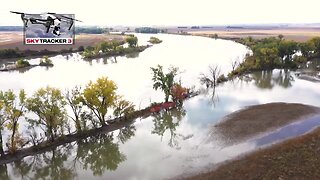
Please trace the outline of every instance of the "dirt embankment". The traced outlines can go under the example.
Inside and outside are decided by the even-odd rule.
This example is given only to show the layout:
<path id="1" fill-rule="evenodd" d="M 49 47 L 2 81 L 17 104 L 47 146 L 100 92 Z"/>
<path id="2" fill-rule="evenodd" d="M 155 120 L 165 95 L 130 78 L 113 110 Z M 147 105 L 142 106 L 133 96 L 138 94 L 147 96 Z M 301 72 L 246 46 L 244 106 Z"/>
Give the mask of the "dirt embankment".
<path id="1" fill-rule="evenodd" d="M 320 128 L 319 128 L 311 133 L 284 142 L 270 147 L 266 149 L 258 151 L 233 161 L 227 162 L 215 170 L 200 174 L 193 177 L 185 178 L 192 180 L 231 180 L 235 179 L 239 180 L 241 179 L 245 180 L 258 179 L 275 179 L 282 180 L 286 179 L 290 180 L 311 179 L 320 179 Z"/>
<path id="2" fill-rule="evenodd" d="M 271 103 L 267 104 L 259 105 L 249 107 L 245 109 L 235 112 L 229 115 L 221 122 L 213 127 L 212 130 L 213 136 L 217 136 L 225 141 L 226 144 L 231 144 L 247 140 L 256 135 L 266 132 L 270 131 L 301 119 L 306 116 L 314 114 L 320 112 L 320 108 L 317 107 L 299 104 L 277 103 Z"/>
<path id="3" fill-rule="evenodd" d="M 204 34 L 211 35 L 217 34 L 219 37 L 224 38 L 244 38 L 250 36 L 256 39 L 260 39 L 268 37 L 276 37 L 281 34 L 282 35 L 283 35 L 285 39 L 292 40 L 300 42 L 303 42 L 317 36 L 320 36 L 319 29 L 319 28 L 308 27 L 302 28 L 270 28 L 262 29 L 264 28 L 258 29 L 244 28 L 238 29 L 222 28 L 218 29 L 200 30 L 188 32 L 194 35 Z"/>
<path id="4" fill-rule="evenodd" d="M 209 180 L 222 179 L 226 180 L 237 179 L 251 180 L 252 179 L 320 179 L 320 127 L 312 132 L 302 136 L 294 138 L 272 146 L 262 150 L 257 151 L 241 157 L 235 160 L 231 160 L 223 163 L 217 168 L 191 177 L 184 178 L 184 179 Z M 215 128 L 219 129 L 223 136 L 237 141 L 246 139 L 262 132 L 266 132 L 272 129 L 280 127 L 310 115 L 320 113 L 319 108 L 300 104 L 272 103 L 254 106 L 241 110 L 230 115 L 227 119 L 216 126 Z"/>

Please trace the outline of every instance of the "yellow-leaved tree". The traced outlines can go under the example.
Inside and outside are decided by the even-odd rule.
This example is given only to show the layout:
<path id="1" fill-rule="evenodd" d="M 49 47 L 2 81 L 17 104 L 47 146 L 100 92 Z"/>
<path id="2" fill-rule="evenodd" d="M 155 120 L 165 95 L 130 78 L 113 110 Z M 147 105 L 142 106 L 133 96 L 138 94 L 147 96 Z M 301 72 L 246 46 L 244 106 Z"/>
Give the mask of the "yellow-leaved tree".
<path id="1" fill-rule="evenodd" d="M 107 125 L 106 119 L 106 115 L 108 111 L 108 109 L 114 107 L 116 101 L 118 97 L 116 94 L 117 87 L 115 83 L 111 80 L 110 80 L 106 77 L 101 77 L 103 78 L 99 78 L 96 82 L 90 82 L 86 87 L 83 92 L 83 102 L 93 113 L 97 118 L 99 122 L 100 125 L 103 126 Z"/>

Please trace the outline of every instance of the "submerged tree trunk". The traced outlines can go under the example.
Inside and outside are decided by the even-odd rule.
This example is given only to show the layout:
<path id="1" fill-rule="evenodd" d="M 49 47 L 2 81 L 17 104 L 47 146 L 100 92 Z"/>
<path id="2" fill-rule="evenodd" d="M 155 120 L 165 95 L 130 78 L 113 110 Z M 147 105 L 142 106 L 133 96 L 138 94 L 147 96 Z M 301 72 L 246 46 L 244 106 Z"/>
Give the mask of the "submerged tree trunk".
<path id="1" fill-rule="evenodd" d="M 47 135 L 48 139 L 49 139 L 53 142 L 55 138 L 54 137 L 53 129 L 50 125 L 48 128 L 48 137 Z"/>
<path id="2" fill-rule="evenodd" d="M 105 116 L 103 115 L 102 114 L 101 120 L 102 121 L 100 121 L 102 126 L 106 126 L 107 125 L 105 120 Z"/>
<path id="3" fill-rule="evenodd" d="M 2 156 L 6 155 L 4 154 L 3 145 L 2 132 L 0 128 L 0 155 Z"/>
<path id="4" fill-rule="evenodd" d="M 10 152 L 15 152 L 16 150 L 15 137 L 17 126 L 17 122 L 14 122 L 13 125 L 13 129 L 11 139 L 11 143 Z"/>
<path id="5" fill-rule="evenodd" d="M 76 121 L 75 122 L 77 131 L 81 132 L 82 131 L 80 122 L 78 118 L 79 117 L 76 117 Z"/>

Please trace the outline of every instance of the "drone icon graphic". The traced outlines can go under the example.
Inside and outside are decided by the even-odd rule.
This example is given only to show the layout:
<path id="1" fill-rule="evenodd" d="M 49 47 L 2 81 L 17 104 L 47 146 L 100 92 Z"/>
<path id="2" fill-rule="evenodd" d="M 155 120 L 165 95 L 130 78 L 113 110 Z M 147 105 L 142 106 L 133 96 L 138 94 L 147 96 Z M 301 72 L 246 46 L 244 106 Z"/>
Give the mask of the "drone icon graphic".
<path id="1" fill-rule="evenodd" d="M 67 23 L 69 26 L 68 30 L 70 31 L 73 26 L 75 21 L 83 22 L 81 21 L 64 15 L 60 15 L 55 13 L 49 13 L 51 12 L 39 14 L 41 18 L 35 17 L 35 14 L 29 14 L 21 12 L 11 11 L 9 12 L 16 14 L 20 14 L 25 28 L 27 28 L 29 24 L 29 22 L 32 24 L 39 24 L 44 25 L 44 26 L 46 29 L 46 33 L 49 33 L 49 31 L 52 27 L 52 34 L 56 36 L 60 36 L 61 35 L 60 30 L 61 27 L 60 26 L 62 22 Z"/>

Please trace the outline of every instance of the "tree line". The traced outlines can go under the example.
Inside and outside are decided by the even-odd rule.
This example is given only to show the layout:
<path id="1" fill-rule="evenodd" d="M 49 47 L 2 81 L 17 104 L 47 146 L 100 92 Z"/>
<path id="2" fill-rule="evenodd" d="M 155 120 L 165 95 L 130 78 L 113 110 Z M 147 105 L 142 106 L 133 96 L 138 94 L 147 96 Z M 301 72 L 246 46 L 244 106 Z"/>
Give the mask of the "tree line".
<path id="1" fill-rule="evenodd" d="M 108 41 L 104 41 L 99 43 L 93 47 L 91 46 L 84 48 L 84 53 L 83 51 L 82 56 L 85 58 L 93 58 L 101 56 L 114 56 L 127 54 L 136 52 L 140 52 L 144 50 L 147 46 L 138 46 L 138 38 L 133 35 L 129 35 L 122 41 L 116 40 Z M 125 42 L 126 44 L 127 42 L 128 46 L 129 47 L 124 47 Z"/>
<path id="2" fill-rule="evenodd" d="M 268 70 L 278 68 L 292 69 L 297 68 L 306 63 L 307 61 L 320 55 L 320 37 L 316 37 L 306 42 L 297 42 L 283 39 L 283 35 L 279 35 L 278 37 L 272 37 L 260 39 L 254 39 L 251 37 L 243 38 L 236 41 L 247 46 L 252 50 L 252 54 L 247 54 L 243 62 L 235 62 L 233 69 L 229 76 L 237 75 L 252 71 L 261 70 Z"/>
<path id="3" fill-rule="evenodd" d="M 30 145 L 36 146 L 43 142 L 53 142 L 64 135 L 76 133 L 88 132 L 88 130 L 97 128 L 109 125 L 110 120 L 117 118 L 128 118 L 136 111 L 133 103 L 126 100 L 121 96 L 117 94 L 117 86 L 114 81 L 110 80 L 106 77 L 101 77 L 94 82 L 90 81 L 85 87 L 77 86 L 64 92 L 57 88 L 48 86 L 37 90 L 29 98 L 23 89 L 17 94 L 11 90 L 5 91 L 0 91 L 0 155 L 5 156 L 5 147 L 9 153 L 14 153 L 25 146 Z M 165 103 L 171 99 L 177 106 L 181 107 L 183 102 L 190 90 L 182 86 L 181 82 L 177 82 L 175 78 L 178 73 L 178 68 L 172 67 L 165 73 L 162 66 L 158 65 L 157 67 L 151 68 L 153 76 L 152 79 L 154 81 L 153 88 L 156 90 L 161 89 L 165 95 Z M 19 132 L 19 127 L 23 120 L 23 124 L 27 124 L 28 128 L 27 132 Z M 10 134 L 4 142 L 3 138 L 3 131 L 6 129 Z"/>
<path id="4" fill-rule="evenodd" d="M 77 49 L 70 48 L 68 49 L 63 49 L 59 51 L 50 51 L 46 49 L 40 50 L 39 51 L 35 50 L 31 50 L 27 49 L 28 50 L 22 50 L 17 47 L 13 49 L 0 49 L 0 58 L 17 58 L 24 57 L 35 56 L 52 55 L 62 53 L 70 53 L 78 51 L 82 51 L 80 47 L 82 47 L 81 46 Z M 83 47 L 82 48 L 83 50 Z"/>
<path id="5" fill-rule="evenodd" d="M 84 131 L 90 129 L 108 125 L 108 120 L 111 119 L 111 113 L 113 113 L 113 117 L 123 117 L 135 111 L 134 106 L 131 102 L 124 100 L 123 97 L 116 93 L 117 87 L 113 81 L 105 77 L 101 77 L 95 82 L 91 82 L 86 85 L 84 89 L 78 86 L 64 92 L 56 88 L 50 87 L 42 88 L 34 92 L 32 96 L 28 97 L 23 89 L 16 95 L 12 90 L 4 91 L 0 91 L 0 152 L 1 156 L 5 155 L 3 136 L 2 132 L 5 128 L 10 134 L 6 141 L 5 145 L 9 153 L 14 153 L 19 149 L 29 144 L 36 145 L 46 140 L 53 141 L 59 137 L 71 132 L 74 128 L 75 133 Z M 28 132 L 19 132 L 19 126 L 23 120 L 28 124 Z M 35 128 L 43 132 L 38 133 Z M 67 111 L 68 107 L 71 111 Z M 70 120 L 74 122 L 72 124 Z"/>

